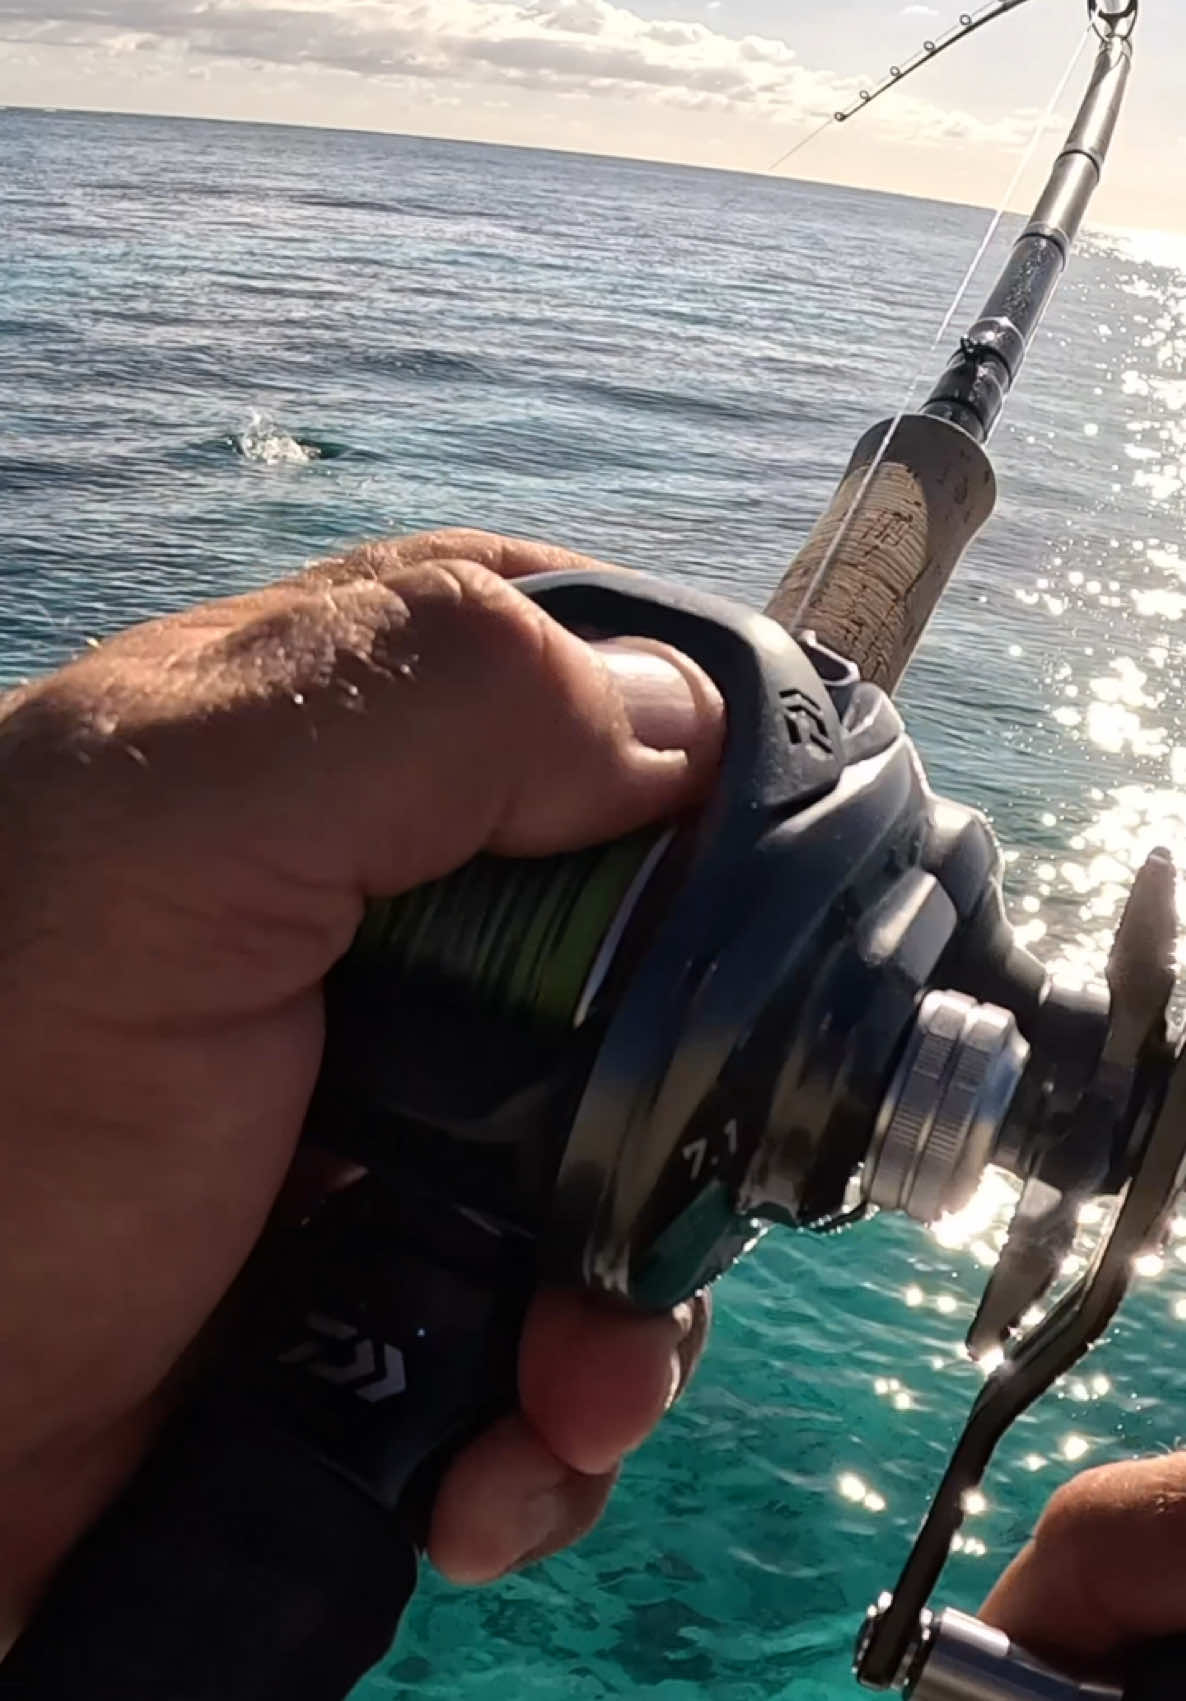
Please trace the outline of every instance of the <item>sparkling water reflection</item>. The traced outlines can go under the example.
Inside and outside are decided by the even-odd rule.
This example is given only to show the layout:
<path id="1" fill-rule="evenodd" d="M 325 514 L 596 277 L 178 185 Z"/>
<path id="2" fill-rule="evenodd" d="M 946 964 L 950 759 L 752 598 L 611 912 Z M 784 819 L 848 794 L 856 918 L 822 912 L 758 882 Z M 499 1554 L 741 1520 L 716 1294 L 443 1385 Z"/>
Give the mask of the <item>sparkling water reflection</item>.
<path id="1" fill-rule="evenodd" d="M 1052 787 L 1051 808 L 1031 812 L 1027 829 L 1008 853 L 1013 910 L 1023 937 L 1062 978 L 1080 986 L 1099 980 L 1134 870 L 1158 844 L 1186 861 L 1186 742 L 1180 626 L 1186 611 L 1186 569 L 1179 546 L 1186 451 L 1186 280 L 1165 258 L 1183 253 L 1179 239 L 1130 234 L 1095 239 L 1095 255 L 1116 265 L 1114 276 L 1079 281 L 1080 297 L 1103 296 L 1092 334 L 1108 351 L 1096 361 L 1095 407 L 1081 430 L 1092 446 L 1096 477 L 1084 481 L 1080 511 L 1046 536 L 1029 573 L 1015 573 L 1012 595 L 1022 615 L 1007 660 L 1029 668 L 1047 725 L 1038 724 L 1016 745 L 1084 784 Z M 1186 918 L 1186 893 L 1179 892 L 1180 913 Z"/>

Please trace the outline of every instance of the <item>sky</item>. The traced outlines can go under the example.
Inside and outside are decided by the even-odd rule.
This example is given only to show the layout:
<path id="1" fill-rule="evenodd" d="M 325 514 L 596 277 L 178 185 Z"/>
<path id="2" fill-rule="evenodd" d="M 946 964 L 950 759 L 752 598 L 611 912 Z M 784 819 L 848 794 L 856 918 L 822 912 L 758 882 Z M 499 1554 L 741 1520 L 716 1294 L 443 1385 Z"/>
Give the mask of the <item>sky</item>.
<path id="1" fill-rule="evenodd" d="M 902 4 L 903 0 L 561 0 L 0 0 L 0 104 L 73 107 L 327 125 L 573 149 L 763 172 L 833 110 L 955 20 L 960 0 Z M 1084 28 L 1083 0 L 1029 0 L 848 125 L 828 130 L 783 168 L 798 176 L 982 204 L 996 204 L 1043 116 Z M 1143 0 L 1137 82 L 1095 218 L 1111 225 L 1186 231 L 1186 7 L 1181 0 Z M 1014 203 L 1031 200 L 1056 140 L 1053 130 Z M 1076 95 L 1086 81 L 1086 61 L 1069 86 Z"/>

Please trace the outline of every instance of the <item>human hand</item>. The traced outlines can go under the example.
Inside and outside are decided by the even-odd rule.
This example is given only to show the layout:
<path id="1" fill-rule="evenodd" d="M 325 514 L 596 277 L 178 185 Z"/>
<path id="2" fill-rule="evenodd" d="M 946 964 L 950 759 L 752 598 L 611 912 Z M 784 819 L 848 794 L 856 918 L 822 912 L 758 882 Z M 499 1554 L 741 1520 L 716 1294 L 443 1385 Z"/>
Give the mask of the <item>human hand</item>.
<path id="1" fill-rule="evenodd" d="M 980 1616 L 1020 1645 L 1053 1662 L 1085 1669 L 1102 1669 L 1111 1656 L 1150 1641 L 1186 1631 L 1186 1453 L 1174 1454 L 1095 1469 L 1072 1480 L 1055 1494 L 1039 1522 L 1033 1540 L 1009 1568 L 984 1605 Z"/>
<path id="2" fill-rule="evenodd" d="M 0 1610 L 18 1625 L 64 1554 L 129 1476 L 163 1417 L 165 1380 L 243 1266 L 288 1173 L 321 1057 L 323 976 L 351 943 L 366 897 L 392 895 L 458 867 L 481 850 L 531 857 L 604 840 L 689 806 L 712 780 L 723 734 L 721 698 L 699 668 L 667 651 L 584 645 L 504 582 L 522 573 L 597 565 L 562 552 L 473 533 L 443 533 L 364 548 L 283 584 L 135 628 L 0 703 L 0 1047 L 5 1121 L 0 1134 Z M 699 1352 L 706 1320 L 699 1303 L 663 1319 L 622 1319 L 572 1296 L 543 1293 L 528 1318 L 520 1361 L 521 1410 L 473 1443 L 452 1466 L 437 1501 L 429 1553 L 455 1581 L 481 1581 L 576 1537 L 600 1515 L 620 1459 L 659 1421 Z"/>

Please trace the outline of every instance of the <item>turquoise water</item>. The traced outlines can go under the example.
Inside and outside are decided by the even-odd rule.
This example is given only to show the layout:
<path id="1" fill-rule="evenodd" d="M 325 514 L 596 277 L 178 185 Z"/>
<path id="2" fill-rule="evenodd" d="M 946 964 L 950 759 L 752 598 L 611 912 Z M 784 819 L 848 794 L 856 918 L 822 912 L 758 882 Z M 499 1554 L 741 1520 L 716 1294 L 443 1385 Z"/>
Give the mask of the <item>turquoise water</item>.
<path id="1" fill-rule="evenodd" d="M 964 209 L 653 166 L 347 134 L 0 112 L 0 387 L 0 678 L 13 681 L 134 618 L 258 582 L 348 538 L 453 521 L 553 536 L 604 555 L 761 601 L 823 503 L 858 433 L 897 404 L 981 232 L 984 216 Z M 479 1595 L 427 1584 L 388 1672 L 363 1685 L 367 1701 L 417 1695 L 469 1701 L 654 1696 L 666 1701 L 841 1701 L 853 1630 L 868 1601 L 891 1581 L 979 1378 L 958 1349 L 1001 1229 L 1001 1189 L 937 1235 L 887 1221 L 826 1245 L 775 1236 L 720 1289 L 715 1343 L 697 1383 L 663 1433 L 631 1463 L 607 1521 L 578 1551 Z M 945 604 L 910 679 L 905 704 L 938 786 L 989 809 L 1011 853 L 1011 905 L 1037 948 L 1073 977 L 1098 973 L 1130 867 L 1154 841 L 1186 846 L 1182 465 L 1186 456 L 1186 251 L 1141 237 L 1088 240 L 996 446 L 1002 510 Z M 1074 1464 L 1175 1444 L 1185 1423 L 1186 1237 L 1162 1274 L 1145 1281 L 1104 1348 L 1016 1431 L 950 1568 L 945 1597 L 972 1606 Z M 310 460 L 302 441 L 341 451 Z"/>

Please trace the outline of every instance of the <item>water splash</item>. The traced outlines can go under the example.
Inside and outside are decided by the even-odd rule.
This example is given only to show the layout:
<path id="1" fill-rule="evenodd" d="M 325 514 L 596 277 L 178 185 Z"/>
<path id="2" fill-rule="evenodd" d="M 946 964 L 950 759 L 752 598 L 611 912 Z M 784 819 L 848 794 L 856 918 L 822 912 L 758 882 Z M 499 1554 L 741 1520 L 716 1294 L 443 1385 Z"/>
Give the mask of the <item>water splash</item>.
<path id="1" fill-rule="evenodd" d="M 230 447 L 246 461 L 265 465 L 296 464 L 307 464 L 324 458 L 326 452 L 323 446 L 312 441 L 293 436 L 264 413 L 253 411 L 248 426 L 228 439 Z"/>

